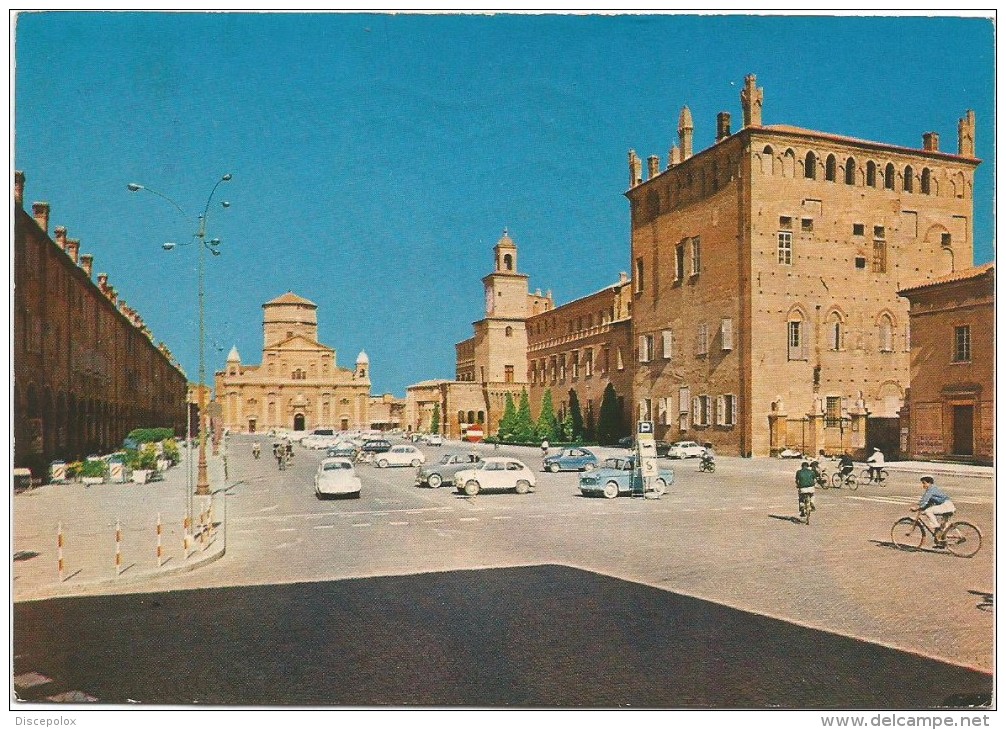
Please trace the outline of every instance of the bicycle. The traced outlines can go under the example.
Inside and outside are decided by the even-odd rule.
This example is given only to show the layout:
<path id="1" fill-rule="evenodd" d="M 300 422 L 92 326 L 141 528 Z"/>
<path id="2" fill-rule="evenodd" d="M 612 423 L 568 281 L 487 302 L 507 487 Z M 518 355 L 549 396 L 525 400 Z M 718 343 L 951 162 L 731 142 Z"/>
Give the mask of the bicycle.
<path id="1" fill-rule="evenodd" d="M 885 467 L 880 467 L 876 479 L 872 476 L 870 467 L 866 467 L 860 472 L 859 479 L 867 483 L 875 483 L 879 485 L 884 485 L 889 475 Z"/>
<path id="2" fill-rule="evenodd" d="M 982 537 L 980 530 L 974 525 L 965 521 L 948 522 L 952 514 L 941 520 L 943 528 L 943 545 L 933 544 L 936 549 L 946 548 L 954 556 L 968 558 L 972 557 L 981 549 Z M 906 516 L 899 519 L 893 524 L 891 531 L 892 543 L 898 548 L 904 550 L 917 550 L 921 548 L 927 534 L 933 537 L 934 543 L 938 543 L 934 531 L 921 518 L 921 513 L 917 513 L 915 517 Z"/>
<path id="3" fill-rule="evenodd" d="M 858 481 L 852 470 L 846 474 L 840 471 L 831 476 L 830 485 L 833 488 L 838 489 L 844 486 L 853 491 L 858 490 Z"/>
<path id="4" fill-rule="evenodd" d="M 816 509 L 813 504 L 814 492 L 798 492 L 798 498 L 800 517 L 803 518 L 806 525 L 810 525 L 810 513 Z"/>
<path id="5" fill-rule="evenodd" d="M 711 473 L 715 471 L 715 463 L 713 459 L 704 457 L 700 460 L 699 467 L 699 472 L 709 472 Z"/>

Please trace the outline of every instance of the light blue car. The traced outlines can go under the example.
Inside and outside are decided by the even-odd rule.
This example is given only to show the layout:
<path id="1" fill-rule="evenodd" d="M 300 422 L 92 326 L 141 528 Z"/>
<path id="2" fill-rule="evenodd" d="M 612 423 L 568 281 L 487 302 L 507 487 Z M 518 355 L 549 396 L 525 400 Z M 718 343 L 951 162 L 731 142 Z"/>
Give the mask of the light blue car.
<path id="1" fill-rule="evenodd" d="M 635 467 L 635 457 L 614 457 L 606 459 L 600 467 L 588 474 L 581 476 L 579 482 L 581 493 L 585 496 L 594 496 L 601 495 L 610 499 L 622 495 L 632 494 L 634 486 L 638 493 L 642 493 L 643 483 L 641 474 Z M 669 468 L 659 468 L 658 475 L 650 485 L 651 493 L 661 496 L 674 481 L 674 471 Z"/>
<path id="2" fill-rule="evenodd" d="M 598 463 L 597 457 L 588 449 L 576 447 L 563 448 L 559 454 L 546 456 L 543 461 L 543 470 L 554 473 L 560 471 L 588 471 L 595 468 Z"/>

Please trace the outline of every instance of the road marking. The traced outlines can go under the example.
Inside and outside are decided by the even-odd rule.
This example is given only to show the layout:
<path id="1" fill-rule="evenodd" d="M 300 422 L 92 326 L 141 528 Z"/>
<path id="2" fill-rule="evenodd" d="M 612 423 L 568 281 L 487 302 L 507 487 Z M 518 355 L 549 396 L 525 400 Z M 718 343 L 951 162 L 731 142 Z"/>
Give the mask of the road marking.
<path id="1" fill-rule="evenodd" d="M 280 528 L 275 531 L 277 532 L 295 532 L 297 528 Z"/>
<path id="2" fill-rule="evenodd" d="M 278 504 L 274 504 L 274 505 L 267 507 L 261 508 L 260 507 L 259 512 L 265 512 L 280 508 Z"/>
<path id="3" fill-rule="evenodd" d="M 264 515 L 232 520 L 233 524 L 242 524 L 262 520 L 272 520 L 292 518 L 315 518 L 338 517 L 385 516 L 392 514 L 411 514 L 435 511 L 453 511 L 454 507 L 434 507 L 414 508 L 398 510 L 372 510 L 350 511 L 343 512 L 339 511 L 332 511 L 286 514 L 278 515 Z"/>
<path id="4" fill-rule="evenodd" d="M 396 526 L 400 526 L 407 525 L 410 523 L 406 521 L 393 521 L 388 523 L 389 525 Z"/>
<path id="5" fill-rule="evenodd" d="M 372 523 L 353 523 L 352 526 L 355 527 L 370 527 Z"/>
<path id="6" fill-rule="evenodd" d="M 458 519 L 460 520 L 458 521 L 470 522 L 475 521 L 479 521 L 480 519 L 481 518 L 473 517 L 463 517 Z"/>
<path id="7" fill-rule="evenodd" d="M 315 528 L 313 529 L 331 529 L 335 527 L 335 525 L 318 525 L 313 527 Z"/>
<path id="8" fill-rule="evenodd" d="M 445 520 L 443 519 L 435 519 L 431 520 L 424 520 L 424 523 L 429 524 L 436 524 L 445 522 Z"/>
<path id="9" fill-rule="evenodd" d="M 494 516 L 493 519 L 496 520 L 507 520 L 512 519 L 512 516 Z M 476 518 L 461 518 L 464 519 L 478 519 Z"/>

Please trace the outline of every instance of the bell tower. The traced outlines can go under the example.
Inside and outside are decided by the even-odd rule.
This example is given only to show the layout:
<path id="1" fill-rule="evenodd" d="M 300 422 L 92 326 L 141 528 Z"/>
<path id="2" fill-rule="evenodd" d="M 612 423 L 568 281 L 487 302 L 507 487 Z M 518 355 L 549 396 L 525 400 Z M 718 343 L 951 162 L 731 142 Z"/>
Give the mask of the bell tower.
<path id="1" fill-rule="evenodd" d="M 528 276 L 517 272 L 517 246 L 508 234 L 508 230 L 504 228 L 503 235 L 494 248 L 495 269 L 492 273 L 483 278 L 486 301 L 486 310 L 485 314 L 487 318 L 501 318 L 522 319 L 527 317 Z"/>

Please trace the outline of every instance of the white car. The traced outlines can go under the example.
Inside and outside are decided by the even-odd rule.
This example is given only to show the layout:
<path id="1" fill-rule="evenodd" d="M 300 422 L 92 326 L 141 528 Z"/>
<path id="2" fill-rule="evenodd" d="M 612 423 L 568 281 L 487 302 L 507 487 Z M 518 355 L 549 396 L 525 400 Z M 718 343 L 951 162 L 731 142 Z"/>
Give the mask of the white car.
<path id="1" fill-rule="evenodd" d="M 388 451 L 376 454 L 374 460 L 374 464 L 381 468 L 393 466 L 406 466 L 417 467 L 425 463 L 426 459 L 425 455 L 417 447 L 410 445 L 399 445 L 393 447 Z"/>
<path id="2" fill-rule="evenodd" d="M 516 459 L 499 457 L 488 457 L 474 468 L 459 471 L 455 474 L 454 483 L 458 491 L 470 496 L 476 496 L 481 490 L 513 490 L 520 494 L 525 494 L 534 490 L 536 485 L 534 473 L 524 464 Z"/>
<path id="3" fill-rule="evenodd" d="M 696 458 L 701 457 L 704 452 L 704 447 L 693 441 L 680 441 L 671 445 L 668 450 L 667 457 L 673 459 Z"/>
<path id="4" fill-rule="evenodd" d="M 361 491 L 361 481 L 357 475 L 352 461 L 344 458 L 328 458 L 321 461 L 315 476 L 315 495 L 320 499 L 338 496 L 351 496 L 359 499 Z"/>
<path id="5" fill-rule="evenodd" d="M 325 449 L 333 447 L 340 441 L 340 436 L 332 429 L 319 428 L 314 430 L 310 433 L 300 439 L 300 445 L 305 448 L 314 449 Z"/>
<path id="6" fill-rule="evenodd" d="M 444 442 L 443 438 L 438 434 L 431 434 L 425 438 L 425 443 L 431 446 L 443 446 Z"/>

